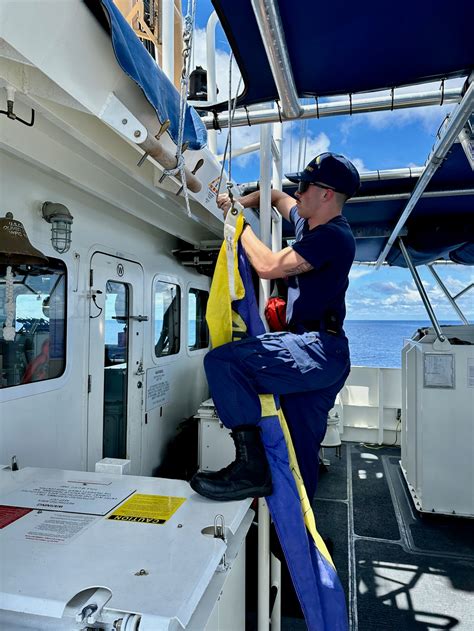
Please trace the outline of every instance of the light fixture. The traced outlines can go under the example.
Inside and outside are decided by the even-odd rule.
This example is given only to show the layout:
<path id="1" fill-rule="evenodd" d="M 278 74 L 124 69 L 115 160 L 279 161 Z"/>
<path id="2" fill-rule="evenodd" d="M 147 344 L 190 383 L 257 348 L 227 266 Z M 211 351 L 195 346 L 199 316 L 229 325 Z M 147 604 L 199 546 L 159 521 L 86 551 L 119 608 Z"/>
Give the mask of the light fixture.
<path id="1" fill-rule="evenodd" d="M 51 233 L 51 240 L 53 248 L 59 253 L 64 254 L 70 249 L 71 241 L 71 226 L 73 222 L 73 217 L 68 209 L 65 205 L 59 203 L 55 203 L 47 201 L 42 205 L 42 216 L 52 226 Z"/>

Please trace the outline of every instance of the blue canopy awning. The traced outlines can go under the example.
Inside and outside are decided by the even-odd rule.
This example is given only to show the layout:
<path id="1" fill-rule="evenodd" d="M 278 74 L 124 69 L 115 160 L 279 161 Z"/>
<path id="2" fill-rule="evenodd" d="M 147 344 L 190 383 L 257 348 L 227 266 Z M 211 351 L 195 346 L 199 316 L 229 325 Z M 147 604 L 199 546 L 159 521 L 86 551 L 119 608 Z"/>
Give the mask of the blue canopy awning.
<path id="1" fill-rule="evenodd" d="M 455 143 L 445 160 L 432 177 L 424 194 L 415 206 L 406 223 L 403 239 L 414 265 L 424 264 L 441 259 L 449 260 L 468 265 L 474 265 L 474 173 L 460 144 Z M 356 237 L 356 262 L 375 262 L 385 247 L 388 237 L 398 221 L 418 180 L 417 176 L 398 179 L 375 179 L 363 181 L 358 194 L 345 205 L 343 212 L 350 223 Z M 405 267 L 406 263 L 398 247 L 395 243 L 386 258 L 390 265 Z M 284 237 L 292 238 L 292 226 L 284 221 Z M 296 191 L 296 184 L 284 188 L 289 195 Z M 405 195 L 401 198 L 390 199 L 390 196 Z"/>
<path id="2" fill-rule="evenodd" d="M 91 0 L 85 0 L 87 5 L 105 28 L 109 31 L 115 55 L 120 66 L 125 73 L 138 84 L 145 96 L 156 112 L 160 123 L 170 120 L 170 125 L 167 131 L 173 141 L 177 145 L 178 137 L 180 110 L 180 95 L 176 89 L 156 63 L 112 0 L 103 0 L 99 2 Z M 197 150 L 201 149 L 207 144 L 207 131 L 196 111 L 191 107 L 186 105 L 184 136 L 183 142 L 187 142 L 190 149 Z M 107 19 L 104 21 L 104 11 Z"/>
<path id="3" fill-rule="evenodd" d="M 322 97 L 371 91 L 468 75 L 474 67 L 474 38 L 472 34 L 474 19 L 474 3 L 470 0 L 460 0 L 449 6 L 442 0 L 404 0 L 381 4 L 378 0 L 317 2 L 313 0 L 279 0 L 278 5 L 298 97 Z M 212 0 L 240 69 L 246 87 L 236 105 L 243 106 L 277 100 L 278 95 L 250 0 Z M 222 103 L 218 110 L 228 106 Z"/>

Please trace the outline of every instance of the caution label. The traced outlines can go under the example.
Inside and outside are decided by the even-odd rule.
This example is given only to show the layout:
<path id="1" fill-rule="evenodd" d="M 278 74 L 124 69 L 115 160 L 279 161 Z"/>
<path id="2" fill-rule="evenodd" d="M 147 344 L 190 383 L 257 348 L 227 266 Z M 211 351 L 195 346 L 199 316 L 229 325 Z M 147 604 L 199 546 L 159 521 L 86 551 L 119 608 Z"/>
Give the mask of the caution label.
<path id="1" fill-rule="evenodd" d="M 184 502 L 186 498 L 140 494 L 135 494 L 111 514 L 106 518 L 111 520 L 149 524 L 165 524 Z"/>

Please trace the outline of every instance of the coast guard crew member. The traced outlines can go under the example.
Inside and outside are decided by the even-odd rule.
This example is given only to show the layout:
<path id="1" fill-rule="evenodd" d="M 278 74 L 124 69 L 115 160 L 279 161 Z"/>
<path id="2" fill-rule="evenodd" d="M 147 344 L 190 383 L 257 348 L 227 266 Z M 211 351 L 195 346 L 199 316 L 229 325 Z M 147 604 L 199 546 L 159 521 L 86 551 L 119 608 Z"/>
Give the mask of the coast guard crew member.
<path id="1" fill-rule="evenodd" d="M 210 389 L 220 420 L 231 430 L 236 449 L 236 460 L 226 468 L 216 472 L 200 472 L 191 479 L 192 489 L 206 497 L 222 501 L 266 496 L 272 493 L 271 475 L 260 435 L 261 406 L 258 394 L 280 394 L 280 402 L 290 429 L 300 469 L 309 498 L 313 497 L 316 488 L 318 469 L 318 451 L 326 430 L 327 416 L 350 371 L 349 349 L 343 326 L 348 275 L 355 255 L 355 241 L 347 221 L 341 214 L 345 201 L 356 193 L 360 184 L 359 174 L 353 164 L 343 156 L 326 152 L 313 159 L 302 172 L 286 175 L 292 182 L 299 183 L 295 198 L 279 191 L 272 191 L 271 203 L 295 228 L 296 242 L 291 246 L 274 253 L 260 241 L 248 225 L 244 225 L 241 241 L 250 262 L 260 277 L 268 279 L 286 278 L 288 285 L 287 316 L 287 331 L 263 334 L 223 345 L 210 351 L 205 358 L 204 363 Z M 258 207 L 260 193 L 256 191 L 238 200 L 245 207 Z M 231 204 L 228 195 L 219 195 L 218 205 L 226 214 Z"/>

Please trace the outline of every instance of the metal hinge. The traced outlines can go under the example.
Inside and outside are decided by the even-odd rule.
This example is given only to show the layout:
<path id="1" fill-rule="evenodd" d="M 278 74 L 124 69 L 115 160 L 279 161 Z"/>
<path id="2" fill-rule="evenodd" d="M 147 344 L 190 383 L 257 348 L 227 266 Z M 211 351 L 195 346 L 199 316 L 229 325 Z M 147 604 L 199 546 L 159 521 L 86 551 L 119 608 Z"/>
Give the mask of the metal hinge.
<path id="1" fill-rule="evenodd" d="M 91 376 L 89 373 L 87 381 L 87 392 L 90 393 L 91 391 Z"/>

